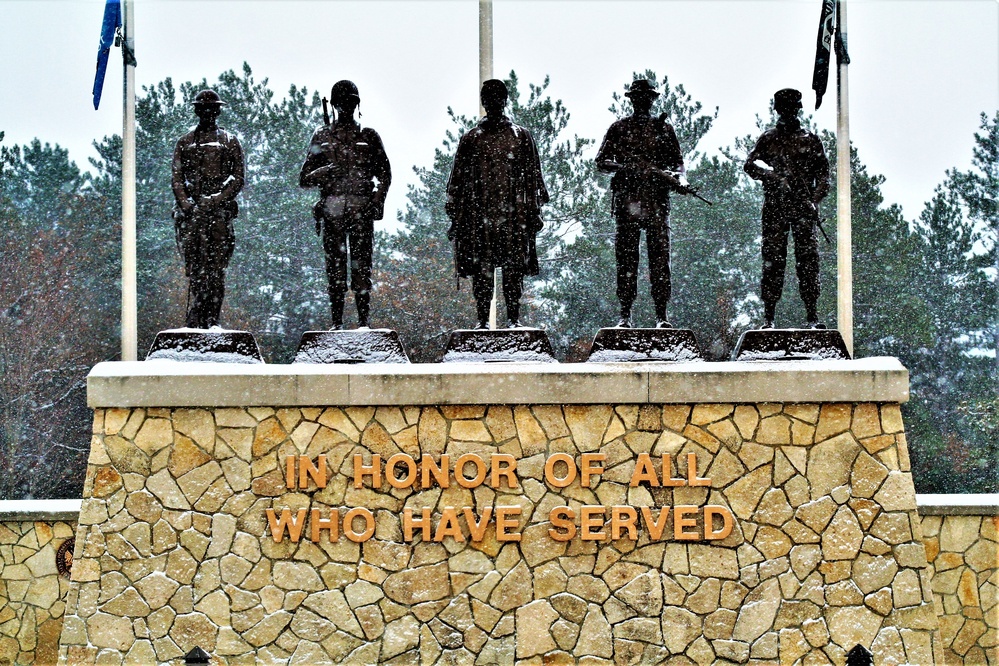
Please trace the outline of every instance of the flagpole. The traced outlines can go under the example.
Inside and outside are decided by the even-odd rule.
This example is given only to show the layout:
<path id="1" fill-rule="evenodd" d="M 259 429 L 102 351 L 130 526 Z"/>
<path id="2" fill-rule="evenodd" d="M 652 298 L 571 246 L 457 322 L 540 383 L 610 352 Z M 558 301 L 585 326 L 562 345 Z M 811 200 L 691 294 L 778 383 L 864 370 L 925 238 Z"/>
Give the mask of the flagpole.
<path id="1" fill-rule="evenodd" d="M 484 82 L 493 78 L 493 25 L 492 0 L 479 0 L 479 91 Z M 500 269 L 495 269 L 494 274 L 493 296 L 490 304 L 489 319 L 489 328 L 494 331 L 497 327 L 497 315 L 500 281 Z M 485 110 L 480 101 L 480 117 L 485 116 Z"/>
<path id="2" fill-rule="evenodd" d="M 838 267 L 837 316 L 838 328 L 851 355 L 854 349 L 853 322 L 852 232 L 851 162 L 850 155 L 848 69 L 849 60 L 846 49 L 847 37 L 847 0 L 837 0 L 837 29 L 841 41 L 837 50 L 837 221 L 837 261 Z"/>
<path id="3" fill-rule="evenodd" d="M 122 217 L 122 287 L 121 320 L 121 360 L 126 361 L 137 361 L 137 301 L 136 278 L 136 226 L 135 107 L 135 68 L 128 57 L 123 57 L 124 68 L 123 82 Z M 123 0 L 122 9 L 124 44 L 130 53 L 134 53 L 134 0 Z M 123 47 L 123 56 L 126 51 Z"/>

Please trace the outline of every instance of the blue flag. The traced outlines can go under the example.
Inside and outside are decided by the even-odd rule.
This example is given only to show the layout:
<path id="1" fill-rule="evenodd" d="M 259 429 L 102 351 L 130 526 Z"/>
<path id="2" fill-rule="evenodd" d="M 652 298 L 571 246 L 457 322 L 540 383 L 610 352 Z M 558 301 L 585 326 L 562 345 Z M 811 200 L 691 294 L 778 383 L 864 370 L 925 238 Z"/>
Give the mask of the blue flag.
<path id="1" fill-rule="evenodd" d="M 120 0 L 106 0 L 104 15 L 102 25 L 93 91 L 93 100 L 95 111 L 99 107 L 110 51 L 114 41 L 116 31 L 122 24 Z"/>

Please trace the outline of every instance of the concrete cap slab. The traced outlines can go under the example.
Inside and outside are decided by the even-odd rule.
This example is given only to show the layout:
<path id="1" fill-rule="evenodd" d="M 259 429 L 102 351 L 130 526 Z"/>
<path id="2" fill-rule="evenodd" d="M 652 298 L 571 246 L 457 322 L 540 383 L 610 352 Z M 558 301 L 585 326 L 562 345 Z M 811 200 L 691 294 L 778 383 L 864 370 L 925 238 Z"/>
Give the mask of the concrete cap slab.
<path id="1" fill-rule="evenodd" d="M 956 515 L 999 516 L 999 494 L 916 494 L 918 512 L 921 516 L 932 515 Z"/>
<path id="2" fill-rule="evenodd" d="M 76 522 L 79 517 L 82 503 L 82 499 L 33 499 L 31 500 L 0 500 L 0 522 L 21 521 L 59 521 Z"/>
<path id="3" fill-rule="evenodd" d="M 92 407 L 187 407 L 480 404 L 631 404 L 656 403 L 859 402 L 904 402 L 908 400 L 908 372 L 896 358 L 883 357 L 855 360 L 827 361 L 688 363 L 482 364 L 250 365 L 164 361 L 107 362 L 96 365 L 88 377 L 88 404 Z"/>

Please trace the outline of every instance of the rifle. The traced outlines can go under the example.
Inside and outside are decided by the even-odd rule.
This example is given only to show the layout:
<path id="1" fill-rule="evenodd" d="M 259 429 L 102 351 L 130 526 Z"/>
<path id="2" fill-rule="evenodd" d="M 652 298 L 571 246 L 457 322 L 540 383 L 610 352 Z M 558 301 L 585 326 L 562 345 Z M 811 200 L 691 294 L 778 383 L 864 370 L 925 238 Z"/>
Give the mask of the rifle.
<path id="1" fill-rule="evenodd" d="M 330 127 L 332 119 L 331 118 L 331 114 L 328 105 L 329 104 L 327 98 L 322 98 L 324 124 L 328 128 Z"/>
<path id="2" fill-rule="evenodd" d="M 689 184 L 683 184 L 680 180 L 681 174 L 665 170 L 661 170 L 667 177 L 667 182 L 679 193 L 685 195 L 690 195 L 709 205 L 713 205 L 712 201 L 708 200 L 699 194 L 699 189 Z"/>
<path id="3" fill-rule="evenodd" d="M 812 188 L 805 183 L 801 178 L 801 176 L 788 167 L 783 159 L 773 165 L 780 168 L 772 168 L 773 172 L 777 176 L 784 187 L 793 195 L 795 194 L 794 188 L 798 188 L 799 191 L 811 193 Z M 816 214 L 815 219 L 816 225 L 824 238 L 827 244 L 831 244 L 831 240 L 823 226 L 823 218 L 818 214 L 819 206 L 818 202 L 811 202 Z"/>

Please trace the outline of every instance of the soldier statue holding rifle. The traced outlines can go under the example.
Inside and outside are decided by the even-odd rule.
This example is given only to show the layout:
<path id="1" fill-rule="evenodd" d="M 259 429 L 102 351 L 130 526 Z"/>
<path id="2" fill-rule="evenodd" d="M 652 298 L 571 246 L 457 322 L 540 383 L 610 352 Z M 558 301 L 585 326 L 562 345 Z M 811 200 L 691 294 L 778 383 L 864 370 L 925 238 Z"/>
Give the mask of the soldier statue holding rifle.
<path id="1" fill-rule="evenodd" d="M 383 218 L 385 200 L 391 181 L 391 168 L 381 140 L 376 130 L 361 127 L 353 116 L 360 102 L 357 86 L 349 80 L 336 82 L 331 91 L 330 100 L 336 111 L 335 123 L 328 122 L 314 133 L 300 175 L 300 186 L 304 188 L 319 187 L 321 199 L 313 209 L 317 233 L 321 235 L 325 254 L 332 319 L 332 331 L 343 328 L 344 299 L 347 289 L 348 256 L 350 269 L 350 286 L 354 294 L 359 327 L 368 327 L 371 280 L 374 222 Z"/>
<path id="2" fill-rule="evenodd" d="M 792 235 L 795 248 L 796 268 L 800 292 L 806 310 L 807 326 L 814 329 L 826 328 L 818 319 L 817 302 L 820 293 L 819 276 L 819 257 L 816 227 L 821 230 L 818 206 L 829 190 L 829 164 L 821 142 L 815 134 L 802 128 L 797 116 L 802 108 L 800 91 L 783 88 L 774 94 L 774 108 L 779 117 L 776 127 L 765 132 L 760 138 L 746 160 L 743 170 L 753 178 L 762 182 L 765 196 L 762 214 L 762 266 L 761 294 L 764 305 L 764 329 L 774 328 L 776 306 L 783 290 L 787 256 L 788 233 Z"/>
<path id="3" fill-rule="evenodd" d="M 632 115 L 616 122 L 607 131 L 596 157 L 597 168 L 604 173 L 612 173 L 612 209 L 616 222 L 617 295 L 620 303 L 620 319 L 617 325 L 623 328 L 632 328 L 631 312 L 637 293 L 640 234 L 644 228 L 646 234 L 652 297 L 655 307 L 657 328 L 672 328 L 666 311 L 671 295 L 670 252 L 669 237 L 670 191 L 696 195 L 696 191 L 686 183 L 682 153 L 674 129 L 665 116 L 653 117 L 650 110 L 660 94 L 648 80 L 638 78 L 624 95 L 631 100 L 634 110 Z"/>
<path id="4" fill-rule="evenodd" d="M 214 90 L 205 90 L 198 93 L 193 102 L 193 109 L 199 120 L 198 126 L 179 140 L 175 149 L 172 165 L 172 188 L 177 202 L 173 212 L 177 244 L 185 264 L 185 273 L 189 280 L 186 327 L 205 329 L 218 325 L 225 289 L 225 271 L 236 245 L 232 220 L 238 215 L 238 207 L 235 199 L 244 185 L 244 160 L 241 145 L 234 135 L 219 127 L 216 122 L 225 104 Z"/>

